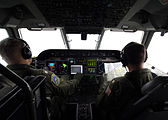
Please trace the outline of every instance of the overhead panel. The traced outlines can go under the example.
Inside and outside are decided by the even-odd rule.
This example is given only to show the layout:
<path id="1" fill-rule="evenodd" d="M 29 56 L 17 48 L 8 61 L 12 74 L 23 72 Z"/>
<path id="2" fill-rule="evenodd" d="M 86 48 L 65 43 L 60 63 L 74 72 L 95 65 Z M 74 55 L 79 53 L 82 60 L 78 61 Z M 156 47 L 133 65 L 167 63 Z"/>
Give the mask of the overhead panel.
<path id="1" fill-rule="evenodd" d="M 61 27 L 63 26 L 67 27 L 70 26 L 73 30 L 73 26 L 88 27 L 106 27 L 108 28 L 117 26 L 121 19 L 125 16 L 128 11 L 133 5 L 137 0 L 89 0 L 34 0 L 34 1 L 41 11 L 51 26 L 57 26 Z"/>

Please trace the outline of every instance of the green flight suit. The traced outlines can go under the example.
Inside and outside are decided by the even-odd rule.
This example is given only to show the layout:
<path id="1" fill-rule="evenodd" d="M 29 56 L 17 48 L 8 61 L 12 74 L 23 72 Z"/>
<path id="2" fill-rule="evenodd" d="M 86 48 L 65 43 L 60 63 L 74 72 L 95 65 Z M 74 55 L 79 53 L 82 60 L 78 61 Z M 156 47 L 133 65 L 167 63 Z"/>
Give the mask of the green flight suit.
<path id="1" fill-rule="evenodd" d="M 64 107 L 65 98 L 66 96 L 71 95 L 72 95 L 77 87 L 77 86 L 79 82 L 78 77 L 80 80 L 81 76 L 79 75 L 80 76 L 76 76 L 76 79 L 70 80 L 64 80 L 68 78 L 64 76 L 60 78 L 52 72 L 41 69 L 36 69 L 32 66 L 24 64 L 16 64 L 14 65 L 8 65 L 7 67 L 12 70 L 21 77 L 24 78 L 25 76 L 29 76 L 34 75 L 34 76 L 38 75 L 42 75 L 46 76 L 46 97 L 49 98 L 49 102 L 50 101 L 48 105 L 49 106 L 49 110 L 51 114 L 51 120 L 58 119 L 58 120 L 61 119 L 62 110 L 61 109 L 63 105 Z"/>
<path id="2" fill-rule="evenodd" d="M 73 94 L 74 90 L 77 86 L 77 85 L 79 82 L 80 81 L 76 79 L 72 80 L 65 80 L 60 78 L 56 75 L 53 73 L 52 72 L 41 69 L 36 69 L 32 66 L 24 64 L 18 64 L 14 65 L 8 65 L 7 67 L 12 70 L 21 77 L 24 78 L 25 76 L 29 76 L 34 75 L 34 76 L 38 75 L 42 75 L 46 76 L 46 84 L 47 90 L 46 95 L 51 97 L 57 95 L 57 96 L 59 95 L 64 96 Z M 52 81 L 53 77 L 57 77 L 54 79 L 59 79 L 55 82 Z"/>
<path id="3" fill-rule="evenodd" d="M 141 69 L 130 72 L 128 72 L 122 77 L 118 77 L 113 79 L 106 88 L 107 89 L 102 90 L 98 96 L 97 97 L 97 105 L 100 111 L 99 111 L 101 115 L 102 119 L 117 119 L 120 115 L 120 114 L 124 107 L 130 103 L 132 103 L 134 102 L 142 96 L 141 93 L 141 88 L 144 84 L 153 79 L 153 77 L 151 71 L 148 69 Z"/>

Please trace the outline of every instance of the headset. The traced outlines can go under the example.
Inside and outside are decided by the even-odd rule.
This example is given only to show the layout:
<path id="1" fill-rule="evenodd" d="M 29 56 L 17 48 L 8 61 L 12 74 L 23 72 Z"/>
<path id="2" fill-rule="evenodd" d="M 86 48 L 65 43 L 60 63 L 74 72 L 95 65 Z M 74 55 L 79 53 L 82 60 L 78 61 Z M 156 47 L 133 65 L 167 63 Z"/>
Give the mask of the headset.
<path id="1" fill-rule="evenodd" d="M 21 55 L 26 61 L 26 59 L 30 59 L 32 57 L 32 53 L 29 46 L 26 41 L 25 41 L 22 39 L 10 37 L 3 40 L 6 40 L 5 45 L 6 47 L 4 48 L 6 52 L 7 51 L 7 41 L 10 40 L 10 41 L 14 40 L 23 42 L 24 46 L 23 44 L 23 48 L 21 48 Z"/>
<path id="2" fill-rule="evenodd" d="M 30 59 L 32 57 L 32 53 L 29 46 L 26 41 L 25 41 L 21 39 L 18 40 L 20 40 L 24 43 L 24 47 L 21 49 L 21 53 L 22 57 L 26 60 L 26 59 Z"/>
<path id="3" fill-rule="evenodd" d="M 126 67 L 128 65 L 127 54 L 125 51 L 126 49 L 134 45 L 138 45 L 139 44 L 135 42 L 131 42 L 127 44 L 122 50 L 120 54 L 120 58 L 121 62 L 123 65 L 123 67 Z M 146 62 L 148 57 L 147 51 L 146 49 L 146 53 L 145 57 L 144 62 Z"/>

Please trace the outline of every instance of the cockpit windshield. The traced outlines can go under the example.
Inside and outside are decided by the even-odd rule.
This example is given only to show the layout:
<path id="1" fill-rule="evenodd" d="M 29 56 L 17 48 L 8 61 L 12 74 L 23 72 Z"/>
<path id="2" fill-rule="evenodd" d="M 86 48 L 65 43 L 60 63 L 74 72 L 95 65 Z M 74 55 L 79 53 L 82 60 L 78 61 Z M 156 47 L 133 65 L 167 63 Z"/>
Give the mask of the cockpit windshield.
<path id="1" fill-rule="evenodd" d="M 38 56 L 41 52 L 47 49 L 66 49 L 66 48 L 63 41 L 60 30 L 58 29 L 55 31 L 31 31 L 25 28 L 21 28 L 23 29 L 20 29 L 21 34 L 23 39 L 30 45 L 33 56 L 34 57 Z"/>
<path id="2" fill-rule="evenodd" d="M 81 34 L 68 34 L 67 36 L 69 41 L 70 49 L 90 49 L 94 50 L 96 47 L 96 46 L 98 39 L 99 35 L 97 34 L 88 34 L 87 36 L 87 40 L 81 40 Z"/>
<path id="3" fill-rule="evenodd" d="M 23 28 L 19 30 L 24 40 L 26 40 L 31 47 L 34 58 L 35 57 L 41 52 L 47 49 L 67 49 L 61 34 L 60 28 L 55 31 L 31 31 L 27 29 Z M 128 43 L 132 41 L 136 42 L 141 43 L 144 31 L 130 32 L 116 32 L 108 30 L 106 30 L 102 38 L 100 45 L 100 50 L 120 50 Z M 69 43 L 69 48 L 72 49 L 87 49 L 92 50 L 96 49 L 97 43 L 98 45 L 100 35 L 98 34 L 88 34 L 86 40 L 81 40 L 81 34 L 66 34 L 67 40 L 68 45 Z"/>
<path id="4" fill-rule="evenodd" d="M 130 42 L 134 41 L 133 42 L 141 43 L 143 36 L 144 31 L 143 33 L 143 31 L 131 32 L 118 32 L 107 30 L 109 31 L 105 31 L 104 36 L 101 43 L 100 48 L 102 50 L 122 50 L 123 47 Z"/>

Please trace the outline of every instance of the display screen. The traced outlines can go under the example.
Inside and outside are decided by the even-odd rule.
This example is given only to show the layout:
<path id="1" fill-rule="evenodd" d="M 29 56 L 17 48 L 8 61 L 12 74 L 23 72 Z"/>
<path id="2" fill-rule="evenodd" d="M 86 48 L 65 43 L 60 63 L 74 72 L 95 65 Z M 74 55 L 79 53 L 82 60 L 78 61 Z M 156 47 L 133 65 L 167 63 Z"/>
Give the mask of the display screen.
<path id="1" fill-rule="evenodd" d="M 96 60 L 88 60 L 88 66 L 96 66 Z"/>
<path id="2" fill-rule="evenodd" d="M 49 63 L 48 66 L 50 67 L 54 67 L 55 65 L 55 63 Z"/>
<path id="3" fill-rule="evenodd" d="M 96 68 L 88 68 L 88 73 L 94 74 L 95 72 L 96 74 Z"/>
<path id="4" fill-rule="evenodd" d="M 83 66 L 81 65 L 71 65 L 71 74 L 83 73 Z"/>

